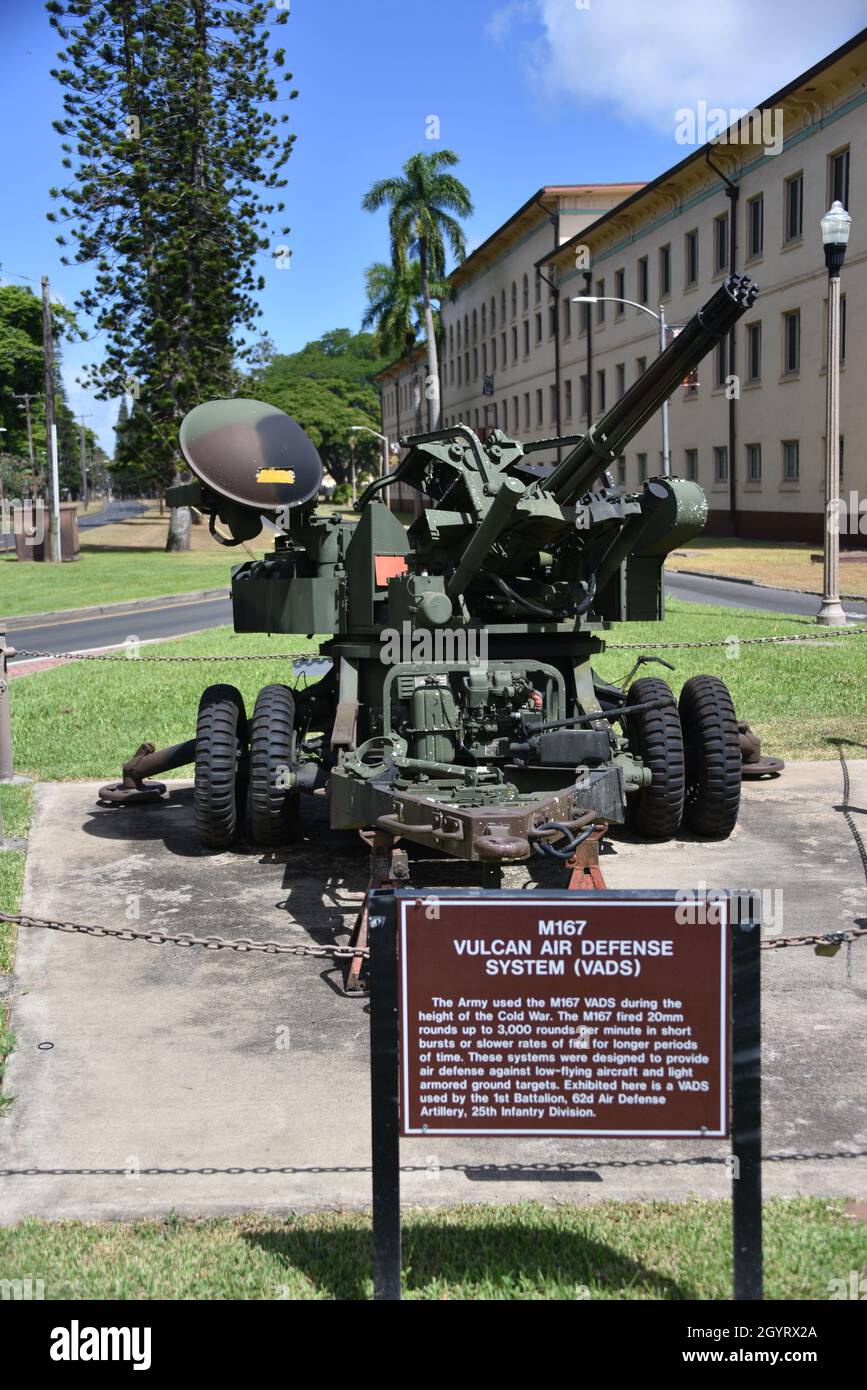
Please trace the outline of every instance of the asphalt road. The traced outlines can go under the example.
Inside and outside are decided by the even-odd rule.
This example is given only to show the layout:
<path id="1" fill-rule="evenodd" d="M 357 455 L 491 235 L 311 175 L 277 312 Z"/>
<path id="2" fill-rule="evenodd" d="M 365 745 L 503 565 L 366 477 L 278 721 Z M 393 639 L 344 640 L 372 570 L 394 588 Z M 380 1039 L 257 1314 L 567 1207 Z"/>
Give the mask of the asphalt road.
<path id="1" fill-rule="evenodd" d="M 120 645 L 133 635 L 141 640 L 179 636 L 232 622 L 231 600 L 226 596 L 160 604 L 153 608 L 127 609 L 88 617 L 29 624 L 26 617 L 11 620 L 8 635 L 10 644 L 19 651 L 23 649 L 56 652 L 80 651 Z"/>
<path id="2" fill-rule="evenodd" d="M 111 613 L 44 623 L 28 623 L 26 618 L 10 621 L 9 642 L 19 650 L 76 651 L 101 648 L 124 643 L 131 635 L 143 640 L 173 637 L 222 625 L 232 625 L 231 601 L 228 596 L 158 604 L 154 608 L 121 610 Z M 818 610 L 819 600 L 814 596 L 714 579 L 668 573 L 666 583 L 669 594 L 685 601 L 813 617 Z M 867 603 L 846 602 L 843 608 L 853 620 L 867 619 Z"/>
<path id="3" fill-rule="evenodd" d="M 84 514 L 78 518 L 79 531 L 93 528 L 121 521 L 131 516 L 142 514 L 145 509 L 145 504 L 134 501 L 119 501 L 113 500 L 97 512 L 90 515 Z M 13 534 L 3 532 L 0 536 L 0 551 L 13 550 L 15 543 Z"/>
<path id="4" fill-rule="evenodd" d="M 783 589 L 768 588 L 703 576 L 689 575 L 668 571 L 666 575 L 666 590 L 672 597 L 691 602 L 814 617 L 818 611 L 821 602 L 817 596 Z M 867 602 L 845 601 L 843 606 L 847 616 L 856 619 L 867 618 Z"/>

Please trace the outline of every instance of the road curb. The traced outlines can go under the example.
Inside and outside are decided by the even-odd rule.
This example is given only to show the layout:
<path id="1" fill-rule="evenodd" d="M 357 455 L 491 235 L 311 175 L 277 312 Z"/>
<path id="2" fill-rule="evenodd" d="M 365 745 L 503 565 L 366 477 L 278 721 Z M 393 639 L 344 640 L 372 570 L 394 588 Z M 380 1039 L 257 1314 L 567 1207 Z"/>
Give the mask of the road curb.
<path id="1" fill-rule="evenodd" d="M 796 594 L 821 598 L 821 591 L 795 589 L 769 584 L 753 579 L 740 576 L 688 569 L 679 569 L 669 568 L 668 573 L 709 579 L 761 588 L 776 592 L 788 594 Z M 841 600 L 856 602 L 867 603 L 867 595 L 839 594 Z"/>
<path id="2" fill-rule="evenodd" d="M 86 619 L 125 611 L 148 610 L 168 605 L 219 597 L 228 597 L 230 592 L 227 586 L 213 589 L 122 601 L 73 609 L 14 615 L 1 618 L 10 628 L 15 625 L 22 627 L 31 624 L 79 618 Z"/>

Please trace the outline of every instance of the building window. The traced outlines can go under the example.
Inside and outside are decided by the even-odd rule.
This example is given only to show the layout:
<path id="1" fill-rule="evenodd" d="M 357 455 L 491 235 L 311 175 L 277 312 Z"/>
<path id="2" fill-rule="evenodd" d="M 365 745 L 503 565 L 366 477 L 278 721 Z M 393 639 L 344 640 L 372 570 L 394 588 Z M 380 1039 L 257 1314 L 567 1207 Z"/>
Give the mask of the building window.
<path id="1" fill-rule="evenodd" d="M 572 383 L 571 379 L 566 379 L 564 383 L 564 413 L 566 419 L 571 419 L 572 415 Z"/>
<path id="2" fill-rule="evenodd" d="M 528 277 L 525 273 L 523 277 L 522 286 L 522 311 L 527 313 L 529 304 L 529 292 Z"/>
<path id="3" fill-rule="evenodd" d="M 458 385 L 461 386 L 462 384 L 462 361 L 459 356 L 457 359 L 457 375 Z"/>
<path id="4" fill-rule="evenodd" d="M 605 369 L 597 371 L 597 388 L 598 410 L 600 414 L 604 413 L 606 409 L 606 394 Z"/>
<path id="5" fill-rule="evenodd" d="M 617 298 L 621 299 L 625 298 L 625 271 L 619 268 L 614 275 L 614 293 Z M 621 318 L 625 313 L 625 306 L 622 304 L 615 304 L 614 314 L 615 318 Z"/>
<path id="6" fill-rule="evenodd" d="M 541 297 L 541 272 L 537 267 L 535 271 L 534 292 L 534 303 L 538 304 Z"/>
<path id="7" fill-rule="evenodd" d="M 502 332 L 500 336 L 501 350 L 501 356 L 503 368 L 506 368 L 507 358 L 507 340 L 506 333 Z M 517 356 L 516 343 L 515 344 L 515 356 Z M 513 330 L 513 337 L 514 335 L 514 328 Z"/>
<path id="8" fill-rule="evenodd" d="M 639 482 L 645 482 L 647 478 L 647 454 L 643 452 L 637 454 L 638 472 Z"/>
<path id="9" fill-rule="evenodd" d="M 537 426 L 541 426 L 543 423 L 543 393 L 542 389 L 536 389 L 536 422 Z"/>
<path id="10" fill-rule="evenodd" d="M 799 173 L 785 181 L 785 242 L 791 242 L 801 237 L 803 229 L 803 174 Z"/>
<path id="11" fill-rule="evenodd" d="M 523 352 L 525 357 L 529 355 L 530 349 L 530 334 L 529 321 L 524 319 L 523 324 Z"/>
<path id="12" fill-rule="evenodd" d="M 848 209 L 849 191 L 849 175 L 850 155 L 849 148 L 847 147 L 829 157 L 829 190 L 828 203 L 839 200 L 844 208 Z"/>
<path id="13" fill-rule="evenodd" d="M 626 477 L 626 463 L 625 456 L 619 456 L 616 461 L 617 467 L 617 480 L 619 485 L 625 485 Z"/>
<path id="14" fill-rule="evenodd" d="M 469 352 L 465 350 L 464 357 L 464 377 L 466 382 L 469 383 L 470 379 L 470 361 Z"/>
<path id="15" fill-rule="evenodd" d="M 462 345 L 461 340 L 461 323 L 459 318 L 457 324 L 457 349 L 459 353 Z"/>
<path id="16" fill-rule="evenodd" d="M 479 374 L 478 349 L 474 347 L 473 350 L 473 375 L 474 379 L 477 379 Z"/>
<path id="17" fill-rule="evenodd" d="M 726 364 L 727 354 L 727 339 L 721 339 L 717 342 L 714 354 L 714 380 L 716 389 L 721 389 L 725 387 L 727 374 Z"/>
<path id="18" fill-rule="evenodd" d="M 518 357 L 518 333 L 517 326 L 512 326 L 511 332 L 512 336 L 512 358 L 513 362 L 516 362 Z"/>
<path id="19" fill-rule="evenodd" d="M 482 371 L 485 376 L 487 373 L 487 344 L 483 343 L 481 348 L 482 356 Z"/>
<path id="20" fill-rule="evenodd" d="M 637 295 L 638 301 L 642 304 L 647 304 L 649 296 L 649 269 L 648 256 L 640 257 L 637 264 L 638 275 L 637 280 L 638 288 Z"/>
<path id="21" fill-rule="evenodd" d="M 454 326 L 450 324 L 449 331 L 449 353 L 452 354 L 454 353 Z"/>
<path id="22" fill-rule="evenodd" d="M 558 409 L 557 390 L 556 385 L 551 385 L 549 389 L 549 404 L 550 418 L 552 422 L 556 422 Z"/>
<path id="23" fill-rule="evenodd" d="M 625 364 L 616 364 L 615 370 L 616 376 L 616 387 L 618 400 L 624 395 L 626 387 L 625 382 L 626 373 L 625 372 Z"/>
<path id="24" fill-rule="evenodd" d="M 589 414 L 589 379 L 586 373 L 580 376 L 580 409 L 582 418 L 587 418 Z"/>
<path id="25" fill-rule="evenodd" d="M 541 313 L 535 313 L 535 341 L 537 345 L 542 342 L 542 317 Z"/>
<path id="26" fill-rule="evenodd" d="M 800 311 L 796 310 L 783 314 L 783 368 L 784 374 L 791 374 L 798 373 L 800 369 Z"/>
<path id="27" fill-rule="evenodd" d="M 747 483 L 761 484 L 762 476 L 761 444 L 746 444 Z"/>
<path id="28" fill-rule="evenodd" d="M 549 337 L 556 336 L 557 314 L 557 310 L 556 301 L 549 305 L 548 313 L 549 315 Z"/>
<path id="29" fill-rule="evenodd" d="M 636 377 L 639 378 L 646 372 L 647 366 L 647 359 L 645 356 L 636 357 Z"/>
<path id="30" fill-rule="evenodd" d="M 504 324 L 506 320 L 506 290 L 502 289 L 501 293 L 500 308 L 501 323 Z M 492 329 L 494 326 L 493 321 L 492 323 Z"/>
<path id="31" fill-rule="evenodd" d="M 714 274 L 720 274 L 729 266 L 729 223 L 728 212 L 714 218 Z"/>
<path id="32" fill-rule="evenodd" d="M 496 337 L 491 338 L 491 367 L 492 371 L 496 371 L 497 367 L 497 344 Z"/>
<path id="33" fill-rule="evenodd" d="M 485 337 L 487 333 L 487 324 L 486 307 L 483 303 L 481 310 L 481 333 L 482 337 Z"/>
<path id="34" fill-rule="evenodd" d="M 588 331 L 590 323 L 590 310 L 591 306 L 586 302 L 580 304 L 579 323 L 579 334 L 586 335 Z"/>
<path id="35" fill-rule="evenodd" d="M 530 429 L 530 394 L 525 392 L 523 397 L 524 407 L 524 429 Z"/>
<path id="36" fill-rule="evenodd" d="M 598 300 L 596 308 L 596 323 L 602 325 L 605 321 L 605 303 L 603 297 L 605 294 L 605 283 L 604 278 L 596 281 L 595 293 Z"/>
<path id="37" fill-rule="evenodd" d="M 494 333 L 496 329 L 496 301 L 495 296 L 492 296 L 490 302 L 490 328 L 492 333 Z"/>
<path id="38" fill-rule="evenodd" d="M 517 287 L 515 282 L 512 282 L 511 289 L 511 314 L 512 318 L 515 318 L 517 314 Z"/>
<path id="39" fill-rule="evenodd" d="M 728 451 L 727 446 L 717 446 L 713 448 L 714 470 L 714 482 L 717 484 L 725 484 L 728 480 Z"/>
<path id="40" fill-rule="evenodd" d="M 571 336 L 571 301 L 568 297 L 561 301 L 561 312 L 563 324 L 563 338 L 566 339 Z"/>
<path id="41" fill-rule="evenodd" d="M 671 244 L 666 244 L 659 249 L 659 272 L 660 298 L 671 296 Z"/>
<path id="42" fill-rule="evenodd" d="M 751 382 L 759 381 L 761 377 L 761 323 L 751 323 L 746 326 L 747 346 L 747 380 Z"/>
<path id="43" fill-rule="evenodd" d="M 685 452 L 685 472 L 687 480 L 698 481 L 698 449 L 687 449 Z"/>
<path id="44" fill-rule="evenodd" d="M 799 482 L 799 441 L 795 440 L 783 441 L 782 447 L 783 457 L 783 481 L 791 483 Z"/>
<path id="45" fill-rule="evenodd" d="M 685 234 L 684 244 L 685 250 L 685 284 L 687 288 L 697 284 L 699 271 L 698 254 L 699 247 L 698 242 L 698 229 L 693 229 Z"/>
<path id="46" fill-rule="evenodd" d="M 746 252 L 751 260 L 763 253 L 764 247 L 764 198 L 760 192 L 758 197 L 751 197 L 746 207 Z"/>

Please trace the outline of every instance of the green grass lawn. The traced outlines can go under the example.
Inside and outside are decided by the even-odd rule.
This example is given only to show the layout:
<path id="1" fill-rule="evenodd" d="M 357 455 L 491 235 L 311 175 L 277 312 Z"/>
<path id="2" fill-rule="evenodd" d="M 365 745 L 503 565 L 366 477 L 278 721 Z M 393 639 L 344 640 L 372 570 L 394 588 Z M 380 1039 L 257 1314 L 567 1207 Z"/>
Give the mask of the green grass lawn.
<path id="1" fill-rule="evenodd" d="M 11 698 L 16 767 L 41 779 L 119 778 L 121 766 L 145 739 L 161 747 L 193 736 L 198 697 L 206 684 L 224 680 L 239 685 L 250 711 L 259 688 L 270 681 L 291 681 L 291 673 L 278 657 L 261 662 L 231 661 L 235 654 L 313 650 L 318 643 L 299 636 L 236 635 L 229 628 L 218 628 L 192 637 L 140 649 L 143 656 L 173 654 L 214 654 L 214 663 L 172 664 L 127 660 L 65 663 L 51 671 L 12 681 Z M 816 644 L 732 647 L 660 652 L 676 665 L 674 674 L 650 665 L 641 672 L 667 675 L 677 691 L 688 676 L 702 672 L 717 674 L 731 686 L 737 711 L 763 737 L 766 753 L 777 756 L 831 758 L 837 756 L 829 734 L 851 739 L 850 755 L 867 757 L 867 637 L 817 637 Z M 818 634 L 810 620 L 729 609 L 719 609 L 672 601 L 664 624 L 623 624 L 610 634 L 610 642 L 649 643 L 740 638 L 781 633 Z M 608 679 L 623 679 L 638 652 L 611 650 L 597 662 L 600 673 Z"/>
<path id="2" fill-rule="evenodd" d="M 731 1209 L 728 1201 L 630 1203 L 467 1205 L 439 1210 L 406 1210 L 403 1217 L 403 1261 L 405 1297 L 438 1300 L 729 1299 L 731 1295 Z M 238 1299 L 361 1300 L 371 1298 L 371 1239 L 368 1213 L 324 1212 L 312 1215 L 248 1216 L 230 1219 L 83 1223 L 30 1221 L 0 1231 L 0 1278 L 42 1278 L 46 1299 Z M 867 1267 L 867 1227 L 844 1215 L 842 1199 L 772 1199 L 765 1204 L 766 1299 L 828 1299 L 828 1282 Z"/>
<path id="3" fill-rule="evenodd" d="M 0 558 L 0 613 L 7 618 L 33 613 L 63 610 L 147 597 L 155 597 L 229 586 L 231 565 L 249 557 L 243 549 L 232 554 L 214 545 L 213 552 L 196 550 L 185 553 L 167 553 L 161 550 L 103 549 L 83 547 L 80 560 L 61 564 L 19 563 L 13 558 Z"/>

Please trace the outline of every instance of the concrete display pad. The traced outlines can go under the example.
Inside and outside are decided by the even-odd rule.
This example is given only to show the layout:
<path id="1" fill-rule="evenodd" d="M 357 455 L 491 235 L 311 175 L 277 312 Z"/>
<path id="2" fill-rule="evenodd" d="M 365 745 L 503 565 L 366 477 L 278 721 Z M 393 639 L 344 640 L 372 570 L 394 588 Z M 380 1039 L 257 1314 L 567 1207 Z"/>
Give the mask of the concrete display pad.
<path id="1" fill-rule="evenodd" d="M 123 1217 L 364 1205 L 370 1200 L 367 1000 L 341 995 L 339 972 L 330 961 L 119 942 L 26 928 L 19 933 L 12 1025 L 18 1044 L 7 1068 L 7 1092 L 17 1098 L 0 1125 L 0 1219 Z M 367 881 L 367 851 L 355 835 L 328 833 L 325 803 L 311 799 L 303 843 L 287 853 L 204 853 L 195 840 L 189 783 L 173 783 L 169 805 L 111 810 L 96 807 L 97 783 L 65 783 L 38 787 L 23 905 L 30 914 L 85 922 L 314 943 L 346 942 Z M 824 960 L 805 947 L 763 953 L 765 1193 L 860 1195 L 867 1186 L 867 1126 L 863 1050 L 867 1019 L 867 945 L 864 939 Z M 867 919 L 865 874 L 843 815 L 841 766 L 834 762 L 791 764 L 779 781 L 745 785 L 741 825 L 728 843 L 683 840 L 663 845 L 615 840 L 602 865 L 611 888 L 758 888 L 768 894 L 765 935 L 839 929 Z M 474 1200 L 725 1197 L 731 1192 L 725 1142 L 565 1139 L 436 1139 L 403 1142 L 403 1200 L 406 1205 Z M 478 882 L 476 871 L 409 850 L 414 884 L 464 886 Z M 852 815 L 867 835 L 867 760 L 850 762 Z M 564 886 L 562 868 L 541 860 L 532 881 L 524 867 L 509 870 L 506 886 Z"/>

